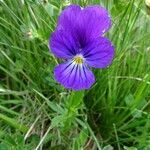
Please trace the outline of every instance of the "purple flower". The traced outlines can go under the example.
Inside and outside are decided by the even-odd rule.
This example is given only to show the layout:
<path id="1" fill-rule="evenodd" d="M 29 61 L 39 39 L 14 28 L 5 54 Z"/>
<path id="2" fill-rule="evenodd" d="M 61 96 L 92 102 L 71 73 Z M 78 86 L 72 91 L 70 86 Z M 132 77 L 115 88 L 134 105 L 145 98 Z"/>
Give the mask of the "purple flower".
<path id="1" fill-rule="evenodd" d="M 90 67 L 99 68 L 104 68 L 111 64 L 114 56 L 114 48 L 111 42 L 106 38 L 102 35 L 107 31 L 108 31 L 111 26 L 111 20 L 107 11 L 107 10 L 102 7 L 98 6 L 88 6 L 84 8 L 77 5 L 70 5 L 64 10 L 62 12 L 58 20 L 58 24 L 55 31 L 52 34 L 50 40 L 50 47 L 52 52 L 56 57 L 61 58 L 65 60 L 65 62 L 55 67 L 54 72 L 55 79 L 66 88 L 76 90 L 89 89 L 95 81 L 95 78 L 93 74 L 90 69 Z"/>

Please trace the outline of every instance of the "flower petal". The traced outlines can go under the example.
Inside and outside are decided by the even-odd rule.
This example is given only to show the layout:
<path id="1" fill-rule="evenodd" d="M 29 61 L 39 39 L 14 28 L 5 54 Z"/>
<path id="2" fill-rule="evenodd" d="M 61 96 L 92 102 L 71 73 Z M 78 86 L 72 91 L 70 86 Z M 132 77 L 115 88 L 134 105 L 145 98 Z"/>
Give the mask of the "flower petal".
<path id="1" fill-rule="evenodd" d="M 76 42 L 79 43 L 79 49 L 81 49 L 86 44 L 87 40 L 86 36 L 85 38 L 85 32 L 86 30 L 85 25 L 83 28 L 82 21 L 83 21 L 81 13 L 81 7 L 77 5 L 71 5 L 69 6 L 64 9 L 59 17 L 58 21 L 57 30 L 63 30 L 69 34 L 69 35 L 73 37 Z M 90 38 L 89 36 L 88 39 Z"/>
<path id="2" fill-rule="evenodd" d="M 56 30 L 56 31 L 52 33 L 49 43 L 51 50 L 54 55 L 59 58 L 71 58 L 78 53 L 79 47 L 79 45 L 77 41 L 75 41 L 76 38 L 72 35 L 69 33 L 62 30 Z"/>
<path id="3" fill-rule="evenodd" d="M 83 9 L 82 13 L 83 23 L 83 28 L 87 27 L 86 28 L 86 36 L 89 36 L 93 38 L 96 38 L 102 35 L 106 32 L 108 31 L 111 26 L 111 19 L 107 10 L 104 8 L 100 6 L 96 5 L 92 6 L 88 6 L 84 9 Z"/>
<path id="4" fill-rule="evenodd" d="M 96 38 L 103 34 L 110 28 L 111 24 L 111 20 L 109 16 L 108 11 L 104 8 L 100 6 L 96 5 L 90 6 L 84 7 L 86 8 L 81 8 L 80 6 L 76 5 L 70 5 L 63 11 L 59 18 L 58 23 L 58 28 L 60 28 L 64 30 L 74 32 L 72 33 L 77 33 L 80 38 L 81 38 L 80 40 L 81 44 L 85 44 L 89 38 Z"/>
<path id="5" fill-rule="evenodd" d="M 104 68 L 111 64 L 114 57 L 114 48 L 112 44 L 107 38 L 102 37 L 100 38 L 99 38 L 90 42 L 87 46 L 83 49 L 82 54 L 85 59 L 87 64 L 92 67 L 99 68 Z"/>
<path id="6" fill-rule="evenodd" d="M 95 78 L 93 74 L 86 65 L 82 64 L 82 65 L 75 64 L 74 62 L 70 61 L 68 62 L 67 62 L 63 64 L 58 65 L 54 70 L 54 75 L 56 80 L 66 88 L 76 90 L 89 89 L 95 81 Z"/>
<path id="7" fill-rule="evenodd" d="M 76 23 L 80 22 L 78 20 L 80 17 L 81 7 L 77 5 L 71 5 L 69 6 L 64 9 L 59 17 L 58 22 L 58 27 L 59 29 L 63 29 L 69 31 L 67 30 L 72 30 L 75 26 L 76 28 Z"/>

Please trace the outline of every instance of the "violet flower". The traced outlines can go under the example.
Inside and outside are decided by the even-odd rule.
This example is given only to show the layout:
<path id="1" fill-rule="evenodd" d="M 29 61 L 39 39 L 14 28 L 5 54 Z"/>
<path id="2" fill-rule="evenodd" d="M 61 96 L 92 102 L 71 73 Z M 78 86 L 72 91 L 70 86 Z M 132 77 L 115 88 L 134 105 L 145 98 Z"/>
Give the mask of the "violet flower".
<path id="1" fill-rule="evenodd" d="M 94 5 L 96 6 L 88 6 L 84 8 L 77 5 L 70 5 L 64 10 L 62 12 L 58 20 L 58 24 L 55 31 L 52 34 L 50 40 L 50 47 L 52 52 L 56 57 L 61 58 L 65 60 L 65 62 L 55 67 L 54 72 L 55 79 L 66 88 L 76 90 L 89 89 L 95 81 L 94 75 L 90 69 L 90 67 L 99 68 L 104 68 L 111 64 L 114 56 L 114 48 L 111 42 L 106 38 L 102 35 L 107 31 L 108 31 L 111 26 L 111 20 L 107 10 L 100 6 Z"/>

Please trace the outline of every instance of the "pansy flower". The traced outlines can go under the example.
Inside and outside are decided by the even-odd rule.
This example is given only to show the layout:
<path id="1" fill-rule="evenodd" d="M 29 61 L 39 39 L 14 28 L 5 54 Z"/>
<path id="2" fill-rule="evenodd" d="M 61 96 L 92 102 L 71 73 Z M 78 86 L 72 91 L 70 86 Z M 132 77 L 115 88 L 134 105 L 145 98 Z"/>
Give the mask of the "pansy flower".
<path id="1" fill-rule="evenodd" d="M 64 62 L 55 67 L 54 72 L 55 79 L 62 85 L 66 88 L 76 90 L 88 89 L 92 86 L 95 81 L 94 75 L 91 70 L 91 67 L 98 68 L 105 68 L 111 64 L 114 56 L 114 48 L 112 44 L 108 39 L 103 36 L 105 32 L 107 32 L 111 26 L 111 20 L 109 14 L 105 8 L 96 5 L 92 6 L 88 6 L 84 8 L 77 5 L 71 5 L 64 9 L 59 17 L 56 29 L 52 34 L 50 38 L 50 48 L 52 52 L 55 56 L 64 60 Z"/>

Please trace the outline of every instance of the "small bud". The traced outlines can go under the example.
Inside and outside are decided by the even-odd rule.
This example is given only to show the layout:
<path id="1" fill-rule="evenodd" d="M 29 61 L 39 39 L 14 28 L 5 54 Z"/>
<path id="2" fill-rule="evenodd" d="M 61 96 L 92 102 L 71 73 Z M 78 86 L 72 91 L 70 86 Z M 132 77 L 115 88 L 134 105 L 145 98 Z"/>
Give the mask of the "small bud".
<path id="1" fill-rule="evenodd" d="M 65 5 L 65 7 L 70 5 L 71 4 L 70 0 L 64 0 L 63 5 L 64 7 Z"/>
<path id="2" fill-rule="evenodd" d="M 145 2 L 146 6 L 150 8 L 150 0 L 145 0 Z"/>
<path id="3" fill-rule="evenodd" d="M 32 34 L 32 32 L 30 31 L 26 33 L 27 36 L 31 36 Z"/>
<path id="4" fill-rule="evenodd" d="M 22 33 L 22 35 L 24 40 L 31 40 L 35 38 L 38 38 L 39 36 L 35 27 L 32 23 L 28 23 L 28 25 L 22 25 L 21 24 L 20 29 Z"/>
<path id="5" fill-rule="evenodd" d="M 25 37 L 31 39 L 32 37 L 32 31 L 30 30 L 25 33 Z"/>
<path id="6" fill-rule="evenodd" d="M 48 0 L 43 0 L 43 4 L 47 4 L 48 2 Z"/>
<path id="7" fill-rule="evenodd" d="M 150 0 L 145 0 L 146 8 L 147 8 L 147 12 L 150 16 Z"/>
<path id="8" fill-rule="evenodd" d="M 35 38 L 36 36 L 33 30 L 31 29 L 27 29 L 29 30 L 24 30 L 23 33 L 23 38 L 26 40 L 31 40 Z"/>

